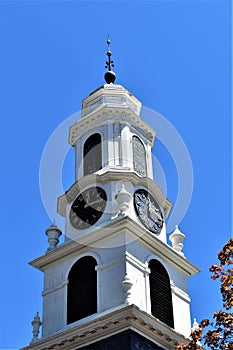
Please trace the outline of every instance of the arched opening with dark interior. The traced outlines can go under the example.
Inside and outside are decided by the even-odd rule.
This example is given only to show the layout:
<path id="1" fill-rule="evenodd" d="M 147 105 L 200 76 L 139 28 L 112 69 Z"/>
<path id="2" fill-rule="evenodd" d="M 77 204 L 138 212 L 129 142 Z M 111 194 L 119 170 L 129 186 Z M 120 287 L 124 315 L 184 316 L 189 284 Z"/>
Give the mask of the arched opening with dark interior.
<path id="1" fill-rule="evenodd" d="M 146 152 L 144 146 L 142 142 L 137 136 L 133 136 L 132 140 L 133 152 L 133 166 L 135 171 L 139 173 L 138 174 L 144 177 L 147 176 L 146 165 Z"/>
<path id="2" fill-rule="evenodd" d="M 152 259 L 149 263 L 149 267 L 151 271 L 149 276 L 150 288 L 151 310 L 151 314 L 158 319 L 169 326 L 174 328 L 173 312 L 172 301 L 171 289 L 170 284 L 170 280 L 167 272 L 163 265 L 159 261 Z"/>
<path id="3" fill-rule="evenodd" d="M 85 256 L 78 260 L 72 267 L 69 273 L 68 278 L 67 308 L 67 324 L 69 324 L 79 320 L 93 314 L 97 312 L 97 273 L 95 269 L 97 262 L 93 257 L 89 256 Z"/>
<path id="4" fill-rule="evenodd" d="M 98 133 L 94 133 L 96 134 L 93 134 L 85 141 L 83 151 L 84 171 L 84 176 L 89 174 L 93 174 L 94 173 L 102 168 L 102 152 L 101 135 Z"/>

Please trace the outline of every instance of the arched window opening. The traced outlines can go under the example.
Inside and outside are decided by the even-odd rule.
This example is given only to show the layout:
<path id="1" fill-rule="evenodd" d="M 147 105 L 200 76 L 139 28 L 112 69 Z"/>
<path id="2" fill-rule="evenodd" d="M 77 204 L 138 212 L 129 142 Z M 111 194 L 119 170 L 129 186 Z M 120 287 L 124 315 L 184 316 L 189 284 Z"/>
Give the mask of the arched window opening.
<path id="1" fill-rule="evenodd" d="M 90 174 L 94 173 L 102 168 L 102 154 L 101 139 L 101 135 L 98 133 L 96 133 L 92 135 L 85 141 L 84 146 L 83 152 L 84 166 L 84 176 Z"/>
<path id="2" fill-rule="evenodd" d="M 171 289 L 170 284 L 170 280 L 167 272 L 163 265 L 157 260 L 154 259 L 150 261 L 149 266 L 151 272 L 149 276 L 150 288 L 151 310 L 151 314 L 169 326 L 174 328 L 173 312 L 172 301 Z"/>
<path id="3" fill-rule="evenodd" d="M 133 150 L 133 166 L 135 171 L 139 173 L 139 175 L 143 176 L 143 177 L 147 175 L 146 166 L 146 152 L 144 146 L 142 142 L 137 136 L 133 136 L 132 140 Z"/>
<path id="4" fill-rule="evenodd" d="M 95 271 L 95 267 L 97 264 L 96 260 L 93 257 L 87 256 L 78 260 L 72 267 L 69 273 L 68 277 L 69 283 L 68 283 L 67 306 L 67 324 L 69 324 L 79 320 L 93 314 L 97 312 L 97 272 Z"/>

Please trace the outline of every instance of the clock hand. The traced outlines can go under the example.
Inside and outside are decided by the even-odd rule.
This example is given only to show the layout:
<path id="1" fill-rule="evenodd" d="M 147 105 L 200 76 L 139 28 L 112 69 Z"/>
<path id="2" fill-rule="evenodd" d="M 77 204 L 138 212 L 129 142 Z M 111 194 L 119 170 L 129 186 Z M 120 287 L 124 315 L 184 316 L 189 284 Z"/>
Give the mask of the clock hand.
<path id="1" fill-rule="evenodd" d="M 87 203 L 84 205 L 84 209 L 85 208 L 89 207 L 96 203 L 98 203 L 102 200 L 100 199 L 94 201 L 93 202 Z"/>
<path id="2" fill-rule="evenodd" d="M 154 221 L 150 214 L 151 214 L 151 213 L 156 215 L 159 220 L 163 221 L 165 220 L 161 217 L 159 209 L 158 210 L 155 206 L 153 209 L 152 204 L 150 198 L 148 198 L 148 216 Z"/>
<path id="3" fill-rule="evenodd" d="M 165 221 L 164 220 L 160 214 L 159 213 L 155 213 L 157 212 L 152 210 L 151 213 L 156 215 L 157 219 L 161 221 Z M 152 220 L 155 221 L 151 215 L 149 215 Z"/>
<path id="4" fill-rule="evenodd" d="M 147 215 L 150 216 L 151 208 L 151 201 L 149 197 L 147 197 Z"/>

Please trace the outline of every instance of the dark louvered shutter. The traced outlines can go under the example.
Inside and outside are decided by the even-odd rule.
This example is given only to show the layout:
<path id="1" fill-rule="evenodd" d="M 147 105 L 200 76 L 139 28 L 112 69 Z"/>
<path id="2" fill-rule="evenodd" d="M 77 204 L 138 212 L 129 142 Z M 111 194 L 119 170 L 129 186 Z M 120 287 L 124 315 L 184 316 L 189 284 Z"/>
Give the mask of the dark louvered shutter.
<path id="1" fill-rule="evenodd" d="M 85 141 L 83 152 L 84 162 L 84 176 L 90 174 L 94 173 L 102 168 L 102 150 L 101 139 L 101 135 L 97 133 L 96 133 L 92 135 Z"/>
<path id="2" fill-rule="evenodd" d="M 133 162 L 134 170 L 140 174 L 141 176 L 145 176 L 147 175 L 146 166 L 146 152 L 144 146 L 142 142 L 137 136 L 133 136 L 132 140 L 133 148 Z"/>
<path id="3" fill-rule="evenodd" d="M 69 281 L 68 288 L 67 313 L 67 324 L 69 324 L 88 316 L 97 312 L 97 272 L 95 271 L 95 267 L 97 264 L 96 260 L 92 257 L 88 256 L 80 259 L 75 263 L 71 269 L 68 277 Z"/>
<path id="4" fill-rule="evenodd" d="M 159 261 L 155 260 L 151 260 L 149 264 L 149 269 L 150 267 L 151 272 L 149 276 L 150 286 L 151 308 L 151 312 L 153 316 L 154 316 L 169 326 L 174 328 L 173 313 L 172 300 L 170 284 L 170 280 L 167 272 L 163 265 Z"/>

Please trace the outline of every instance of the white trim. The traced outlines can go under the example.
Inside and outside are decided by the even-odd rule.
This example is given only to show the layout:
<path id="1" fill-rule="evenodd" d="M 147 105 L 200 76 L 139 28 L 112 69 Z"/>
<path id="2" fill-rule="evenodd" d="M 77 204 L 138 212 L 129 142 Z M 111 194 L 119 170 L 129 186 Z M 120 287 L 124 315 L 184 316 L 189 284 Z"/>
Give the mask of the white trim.
<path id="1" fill-rule="evenodd" d="M 153 145 L 156 133 L 148 124 L 143 121 L 139 115 L 138 115 L 127 106 L 115 104 L 110 107 L 106 105 L 102 105 L 85 117 L 78 121 L 72 126 L 70 127 L 69 142 L 73 147 L 81 136 L 78 135 L 82 135 L 86 133 L 90 130 L 90 125 L 95 124 L 96 129 L 101 127 L 106 124 L 111 123 L 111 125 L 113 121 L 123 123 L 133 129 L 136 124 L 137 128 L 141 128 L 147 137 L 147 141 L 152 147 Z M 137 129 L 134 130 L 137 132 Z"/>
<path id="2" fill-rule="evenodd" d="M 170 270 L 169 272 L 170 267 L 162 258 L 157 256 L 158 255 L 153 254 L 149 254 L 151 255 L 148 255 L 145 261 L 145 263 L 147 263 L 149 267 L 149 262 L 154 259 L 155 260 L 159 261 L 162 264 L 166 271 L 169 277 L 170 282 L 171 281 Z"/>
<path id="3" fill-rule="evenodd" d="M 123 262 L 124 261 L 123 257 L 122 259 L 118 259 L 112 260 L 105 264 L 103 264 L 97 267 L 96 270 L 97 271 L 103 271 L 114 266 Z"/>
<path id="4" fill-rule="evenodd" d="M 63 289 L 64 287 L 68 285 L 68 281 L 67 279 L 63 281 L 64 282 L 58 285 L 47 289 L 42 292 L 42 296 L 44 297 L 59 290 L 59 289 Z"/>
<path id="5" fill-rule="evenodd" d="M 173 248 L 169 246 L 147 230 L 140 226 L 134 221 L 128 217 L 124 217 L 122 218 L 107 224 L 106 230 L 103 230 L 101 227 L 93 232 L 87 233 L 88 234 L 80 239 L 78 244 L 76 241 L 72 241 L 57 247 L 55 250 L 36 259 L 30 262 L 30 264 L 41 271 L 45 271 L 47 266 L 61 258 L 75 252 L 78 254 L 79 251 L 83 249 L 83 245 L 87 245 L 91 246 L 97 245 L 97 241 L 99 242 L 104 239 L 109 238 L 115 234 L 119 237 L 119 234 L 132 237 L 132 240 L 141 239 L 142 244 L 144 244 L 152 251 L 154 255 L 161 259 L 164 259 L 164 262 L 170 264 L 183 273 L 187 277 L 197 274 L 200 270 L 186 259 L 176 252 Z M 127 239 L 130 245 L 129 240 Z"/>
<path id="6" fill-rule="evenodd" d="M 142 263 L 141 261 L 136 258 L 131 254 L 126 251 L 125 253 L 126 261 L 126 262 L 130 263 L 130 264 L 138 269 L 142 272 L 147 273 L 147 274 L 150 273 L 150 270 L 147 265 Z"/>
<path id="7" fill-rule="evenodd" d="M 79 254 L 81 255 L 75 256 L 73 257 L 72 261 L 70 261 L 68 268 L 67 266 L 66 277 L 65 277 L 68 282 L 68 276 L 70 272 L 70 271 L 74 265 L 75 264 L 82 258 L 85 257 L 92 257 L 96 260 L 97 264 L 95 268 L 97 272 L 97 268 L 100 263 L 101 265 L 101 258 L 96 252 L 90 251 L 86 251 L 86 252 Z"/>
<path id="8" fill-rule="evenodd" d="M 153 342 L 168 350 L 173 350 L 177 343 L 188 343 L 189 340 L 173 329 L 152 316 L 141 310 L 134 305 L 124 306 L 126 305 L 120 305 L 119 307 L 97 314 L 92 315 L 84 319 L 71 324 L 61 331 L 56 333 L 52 336 L 44 339 L 39 339 L 37 342 L 26 347 L 21 350 L 38 350 L 52 348 L 59 350 L 67 350 L 78 349 L 89 345 L 115 334 L 123 332 L 125 330 L 130 329 L 142 335 Z"/>
<path id="9" fill-rule="evenodd" d="M 191 301 L 191 300 L 189 296 L 186 292 L 182 291 L 181 289 L 174 285 L 174 284 L 175 283 L 171 284 L 171 290 L 172 294 L 173 294 L 177 296 L 181 299 L 188 303 L 192 302 Z"/>

